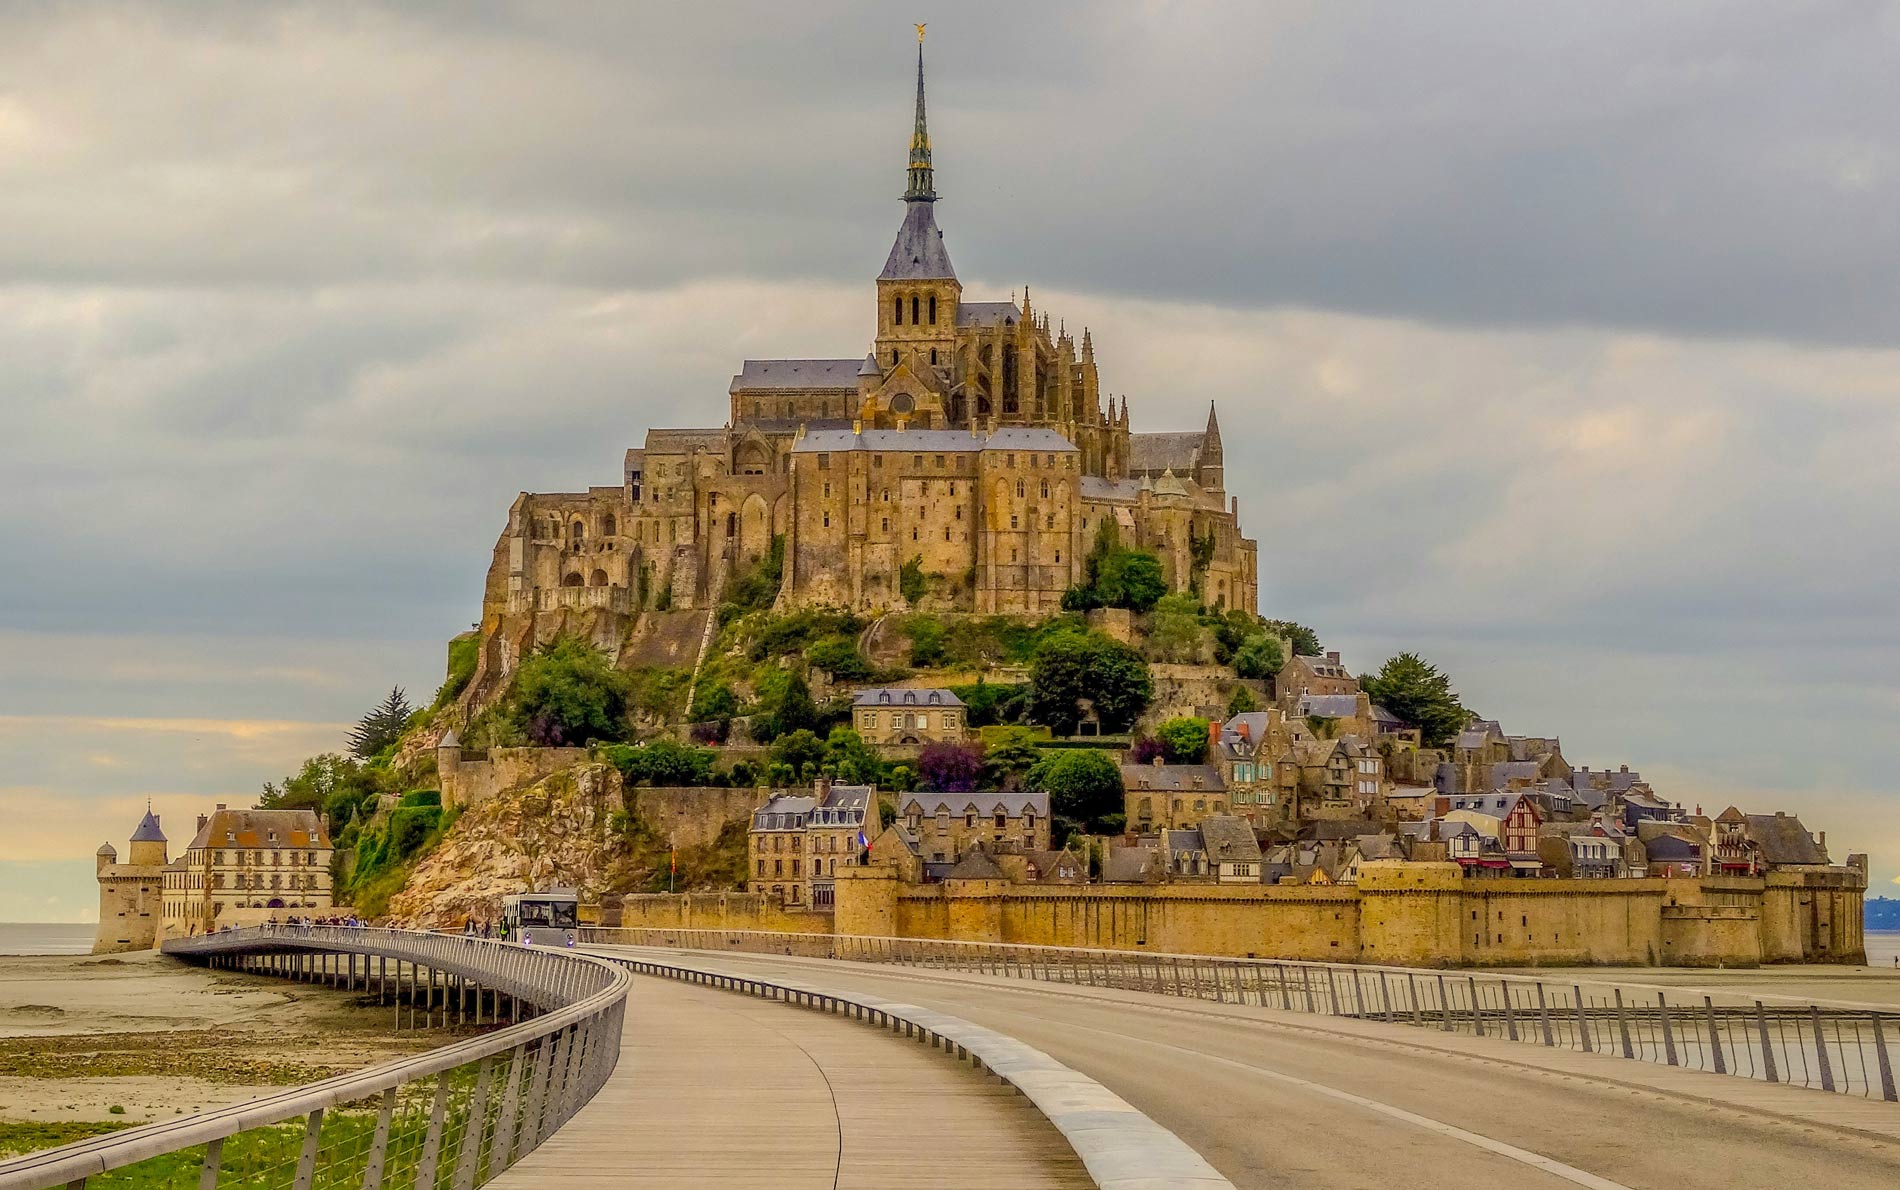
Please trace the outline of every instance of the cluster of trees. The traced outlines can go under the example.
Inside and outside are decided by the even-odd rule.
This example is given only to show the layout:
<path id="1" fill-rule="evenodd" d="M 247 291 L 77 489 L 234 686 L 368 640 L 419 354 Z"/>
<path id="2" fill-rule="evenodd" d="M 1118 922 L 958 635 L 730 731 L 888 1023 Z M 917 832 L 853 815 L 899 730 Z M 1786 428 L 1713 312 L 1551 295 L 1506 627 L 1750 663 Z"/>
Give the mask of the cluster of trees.
<path id="1" fill-rule="evenodd" d="M 1123 546 L 1114 518 L 1103 518 L 1089 553 L 1085 558 L 1082 582 L 1063 593 L 1062 608 L 1071 611 L 1085 611 L 1104 607 L 1123 608 L 1142 613 L 1150 611 L 1167 592 L 1167 585 L 1159 558 L 1153 552 Z"/>
<path id="2" fill-rule="evenodd" d="M 1399 718 L 1419 728 L 1423 743 L 1429 747 L 1445 747 L 1475 716 L 1463 706 L 1447 675 L 1415 654 L 1406 651 L 1387 660 L 1377 674 L 1360 675 L 1360 685 L 1372 701 Z"/>
<path id="3" fill-rule="evenodd" d="M 1148 665 L 1136 649 L 1096 631 L 1072 631 L 1051 636 L 1040 645 L 1030 667 L 1029 717 L 1062 735 L 1073 735 L 1092 708 L 1102 733 L 1127 732 L 1151 701 L 1154 687 Z"/>

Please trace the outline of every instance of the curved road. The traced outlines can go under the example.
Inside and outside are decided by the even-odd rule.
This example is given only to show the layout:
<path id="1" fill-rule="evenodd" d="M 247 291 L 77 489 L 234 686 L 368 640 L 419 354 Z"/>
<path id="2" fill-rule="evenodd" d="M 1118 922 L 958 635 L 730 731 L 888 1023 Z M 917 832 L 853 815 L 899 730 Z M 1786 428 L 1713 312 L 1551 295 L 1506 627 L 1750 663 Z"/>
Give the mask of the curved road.
<path id="1" fill-rule="evenodd" d="M 1414 1187 L 1449 1190 L 1590 1186 L 1599 1190 L 1819 1185 L 1852 1190 L 1900 1186 L 1900 1139 L 1832 1125 L 1827 1112 L 1864 1123 L 1871 1116 L 1900 1136 L 1900 1106 L 1848 1102 L 1814 1092 L 1670 1069 L 1665 1090 L 1636 1086 L 1650 1075 L 1614 1058 L 1547 1054 L 1536 1047 L 1512 1046 L 1509 1064 L 1494 1060 L 1500 1042 L 1451 1053 L 1404 1026 L 1348 1021 L 1353 1035 L 1340 1035 L 1341 1022 L 1259 1009 L 966 974 L 783 957 L 600 947 L 601 953 L 669 954 L 706 969 L 796 977 L 844 991 L 860 990 L 948 1012 L 1017 1037 L 1098 1080 L 1180 1136 L 1239 1187 L 1320 1188 Z"/>

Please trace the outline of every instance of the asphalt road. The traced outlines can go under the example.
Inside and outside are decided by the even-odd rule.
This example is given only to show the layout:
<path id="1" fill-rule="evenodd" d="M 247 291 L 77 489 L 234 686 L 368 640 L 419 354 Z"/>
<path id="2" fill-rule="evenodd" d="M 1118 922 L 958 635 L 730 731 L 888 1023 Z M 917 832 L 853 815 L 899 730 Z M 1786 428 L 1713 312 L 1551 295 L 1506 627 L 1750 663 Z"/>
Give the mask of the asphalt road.
<path id="1" fill-rule="evenodd" d="M 1088 988 L 976 981 L 959 974 L 735 954 L 691 954 L 696 965 L 809 980 L 842 990 L 856 989 L 949 1012 L 1019 1038 L 1105 1084 L 1175 1133 L 1241 1187 L 1483 1190 L 1492 1187 L 1697 1188 L 1775 1187 L 1890 1188 L 1900 1184 L 1900 1143 L 1813 1122 L 1794 1122 L 1743 1106 L 1620 1085 L 1611 1078 L 1537 1070 L 1423 1048 L 1405 1041 L 1403 1026 L 1376 1026 L 1377 1038 L 1343 1038 L 1300 1025 L 1300 1017 L 1256 1010 L 1258 1019 L 1216 1014 L 1168 997 L 1136 997 L 1137 1003 L 1108 1002 Z M 1706 1084 L 1718 1090 L 1746 1080 Z"/>

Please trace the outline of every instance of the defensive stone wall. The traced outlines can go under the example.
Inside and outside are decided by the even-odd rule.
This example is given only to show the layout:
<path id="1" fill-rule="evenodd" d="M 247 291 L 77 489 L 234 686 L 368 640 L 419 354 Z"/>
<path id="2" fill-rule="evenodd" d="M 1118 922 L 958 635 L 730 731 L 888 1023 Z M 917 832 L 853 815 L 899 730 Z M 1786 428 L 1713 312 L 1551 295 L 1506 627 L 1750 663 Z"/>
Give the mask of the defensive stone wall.
<path id="1" fill-rule="evenodd" d="M 496 748 L 478 752 L 466 752 L 459 747 L 437 749 L 438 775 L 444 807 L 471 806 L 503 793 L 526 786 L 588 759 L 588 750 L 580 748 Z"/>
<path id="2" fill-rule="evenodd" d="M 696 929 L 764 930 L 780 932 L 827 933 L 832 931 L 832 918 L 827 914 L 786 910 L 769 896 L 747 893 L 708 893 L 704 894 L 632 894 L 603 901 L 601 923 L 606 927 Z"/>
<path id="3" fill-rule="evenodd" d="M 705 845 L 713 842 L 728 823 L 749 821 L 752 812 L 762 799 L 757 790 L 748 788 L 692 787 L 634 787 L 625 791 L 632 810 L 649 829 L 680 847 Z"/>

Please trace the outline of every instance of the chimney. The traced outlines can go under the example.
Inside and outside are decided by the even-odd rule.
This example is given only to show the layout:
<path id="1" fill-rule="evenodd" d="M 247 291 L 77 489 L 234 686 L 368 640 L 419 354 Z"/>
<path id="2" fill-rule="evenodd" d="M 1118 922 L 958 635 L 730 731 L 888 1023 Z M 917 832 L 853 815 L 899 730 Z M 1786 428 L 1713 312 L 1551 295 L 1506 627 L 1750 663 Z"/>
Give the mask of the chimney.
<path id="1" fill-rule="evenodd" d="M 1341 659 L 1341 654 L 1336 651 L 1328 651 L 1326 655 L 1328 662 L 1334 665 L 1342 664 Z"/>
<path id="2" fill-rule="evenodd" d="M 1163 767 L 1165 762 L 1165 757 L 1161 754 L 1157 753 L 1153 758 L 1151 763 L 1153 767 L 1158 768 Z"/>
<path id="3" fill-rule="evenodd" d="M 1626 775 L 1629 771 L 1627 763 L 1619 766 L 1619 772 Z"/>
<path id="4" fill-rule="evenodd" d="M 813 787 L 815 800 L 820 804 L 824 803 L 830 791 L 831 783 L 829 778 L 825 776 L 819 776 L 814 779 Z"/>
<path id="5" fill-rule="evenodd" d="M 1819 847 L 1822 851 L 1826 851 L 1826 831 L 1819 831 L 1817 835 Z"/>
<path id="6" fill-rule="evenodd" d="M 207 827 L 209 820 L 208 815 L 201 813 L 197 815 L 196 824 L 196 829 L 201 832 Z"/>
<path id="7" fill-rule="evenodd" d="M 217 803 L 215 806 L 215 810 L 220 811 L 227 809 L 227 805 L 224 803 Z"/>

